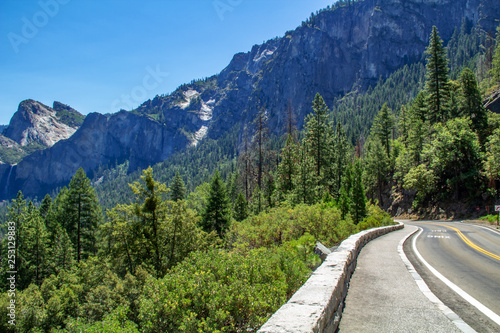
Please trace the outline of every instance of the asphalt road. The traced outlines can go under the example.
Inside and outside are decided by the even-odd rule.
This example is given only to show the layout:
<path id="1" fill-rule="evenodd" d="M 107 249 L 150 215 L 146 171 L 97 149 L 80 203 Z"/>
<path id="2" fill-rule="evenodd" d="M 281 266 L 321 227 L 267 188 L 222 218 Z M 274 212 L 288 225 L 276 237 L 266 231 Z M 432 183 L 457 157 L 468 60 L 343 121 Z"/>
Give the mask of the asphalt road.
<path id="1" fill-rule="evenodd" d="M 404 222 L 424 229 L 422 233 L 417 233 L 405 243 L 404 250 L 409 259 L 427 284 L 433 293 L 468 324 L 478 332 L 500 332 L 500 324 L 498 320 L 500 313 L 500 233 L 480 227 L 457 222 L 443 222 L 439 221 L 419 222 Z M 474 306 L 451 287 L 435 276 L 429 268 L 418 259 L 412 245 L 414 237 L 417 237 L 415 244 L 417 250 L 426 262 L 455 285 L 478 302 L 480 306 Z M 489 317 L 487 311 L 491 311 Z"/>

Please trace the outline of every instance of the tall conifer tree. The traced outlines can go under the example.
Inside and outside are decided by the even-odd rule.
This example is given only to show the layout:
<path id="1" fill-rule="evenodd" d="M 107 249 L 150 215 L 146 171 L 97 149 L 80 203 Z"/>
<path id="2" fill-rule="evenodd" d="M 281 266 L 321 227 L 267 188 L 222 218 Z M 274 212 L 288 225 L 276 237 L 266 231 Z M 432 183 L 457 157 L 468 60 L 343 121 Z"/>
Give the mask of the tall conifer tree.
<path id="1" fill-rule="evenodd" d="M 469 68 L 465 68 L 462 72 L 460 78 L 460 82 L 463 98 L 461 105 L 461 113 L 462 115 L 470 118 L 472 124 L 472 128 L 478 135 L 482 144 L 485 142 L 484 131 L 487 126 L 487 117 L 485 108 L 483 106 L 481 94 L 479 90 L 475 75 Z"/>
<path id="2" fill-rule="evenodd" d="M 82 168 L 79 168 L 71 180 L 63 206 L 65 217 L 65 227 L 74 245 L 76 252 L 78 263 L 82 258 L 84 252 L 86 256 L 96 251 L 96 243 L 95 235 L 98 225 L 102 218 L 102 213 L 97 197 L 89 179 Z"/>
<path id="3" fill-rule="evenodd" d="M 353 183 L 352 190 L 352 196 L 351 215 L 353 219 L 354 223 L 358 224 L 360 222 L 366 217 L 366 199 L 365 192 L 363 184 L 362 177 L 363 172 L 360 160 L 357 160 L 354 165 Z"/>
<path id="4" fill-rule="evenodd" d="M 314 161 L 316 174 L 318 181 L 321 179 L 323 170 L 326 166 L 328 162 L 329 149 L 328 144 L 332 134 L 332 130 L 328 120 L 328 108 L 321 95 L 317 93 L 313 102 L 313 113 L 309 114 L 305 120 L 306 124 L 305 126 L 306 134 L 305 141 L 308 147 L 309 152 Z"/>
<path id="5" fill-rule="evenodd" d="M 170 196 L 172 201 L 176 201 L 183 200 L 186 198 L 186 190 L 184 182 L 181 177 L 178 171 L 176 174 L 172 184 Z"/>
<path id="6" fill-rule="evenodd" d="M 386 151 L 387 157 L 390 157 L 390 142 L 392 137 L 392 133 L 394 126 L 394 121 L 395 123 L 394 116 L 389 108 L 385 102 L 380 111 L 374 120 L 373 127 L 373 131 L 374 135 L 378 138 L 384 147 Z"/>
<path id="7" fill-rule="evenodd" d="M 202 217 L 202 225 L 206 232 L 216 231 L 219 236 L 222 237 L 229 226 L 231 217 L 230 212 L 230 207 L 224 182 L 222 180 L 218 171 L 217 170 L 211 181 L 209 195 L 204 213 Z"/>
<path id="8" fill-rule="evenodd" d="M 426 88 L 427 96 L 427 103 L 429 114 L 429 118 L 432 123 L 441 122 L 445 122 L 448 118 L 449 83 L 448 80 L 448 62 L 445 49 L 443 46 L 443 42 L 438 33 L 437 29 L 434 25 L 430 38 L 429 45 L 426 50 L 427 60 Z"/>

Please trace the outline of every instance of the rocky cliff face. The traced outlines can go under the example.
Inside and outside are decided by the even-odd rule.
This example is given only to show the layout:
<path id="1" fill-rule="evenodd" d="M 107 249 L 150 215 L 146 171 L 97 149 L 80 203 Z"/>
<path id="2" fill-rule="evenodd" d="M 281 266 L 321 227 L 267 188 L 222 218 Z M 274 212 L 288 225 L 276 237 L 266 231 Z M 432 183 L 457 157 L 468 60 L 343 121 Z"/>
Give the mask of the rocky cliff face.
<path id="1" fill-rule="evenodd" d="M 75 133 L 79 126 L 75 123 L 68 124 L 68 121 L 58 116 L 58 111 L 64 111 L 69 115 L 77 115 L 81 116 L 77 111 L 59 102 L 54 102 L 54 108 L 51 108 L 39 102 L 32 100 L 26 100 L 21 102 L 16 113 L 13 116 L 8 127 L 4 131 L 3 135 L 22 146 L 26 146 L 33 143 L 39 144 L 45 147 L 51 147 L 57 142 L 68 138 Z"/>
<path id="2" fill-rule="evenodd" d="M 58 185 L 67 183 L 80 165 L 90 173 L 100 165 L 112 164 L 116 161 L 130 159 L 130 170 L 136 170 L 166 159 L 171 153 L 196 144 L 206 136 L 217 138 L 235 125 L 251 123 L 258 109 L 264 108 L 268 111 L 270 129 L 276 133 L 281 131 L 288 103 L 292 104 L 299 122 L 311 111 L 311 102 L 318 91 L 328 103 L 354 88 L 364 89 L 389 75 L 402 66 L 421 60 L 433 25 L 437 26 L 444 41 L 451 37 L 453 30 L 466 20 L 473 25 L 479 24 L 487 31 L 494 31 L 500 16 L 500 10 L 496 0 L 365 0 L 329 11 L 324 11 L 304 22 L 302 26 L 264 44 L 254 46 L 250 52 L 236 54 L 228 66 L 219 75 L 181 87 L 169 96 L 159 96 L 144 103 L 132 112 L 120 112 L 109 117 L 96 114 L 89 115 L 79 130 L 67 140 L 56 143 L 53 147 L 27 157 L 15 167 L 4 166 L 0 184 L 11 196 L 20 188 L 27 195 L 33 195 Z M 42 140 L 41 129 L 34 131 L 18 130 L 14 141 L 22 142 L 30 138 L 52 143 L 49 135 Z M 27 108 L 37 109 L 30 114 L 44 113 L 43 107 L 30 101 Z"/>
<path id="3" fill-rule="evenodd" d="M 89 114 L 78 131 L 67 140 L 56 143 L 53 147 L 33 153 L 14 166 L 3 166 L 4 176 L 2 180 L 5 195 L 13 196 L 18 189 L 22 189 L 26 196 L 31 196 L 49 191 L 56 186 L 66 185 L 78 168 L 82 167 L 90 173 L 99 167 L 129 160 L 130 170 L 147 167 L 164 160 L 176 150 L 187 146 L 189 142 L 185 135 L 177 130 L 171 130 L 155 121 L 146 117 L 133 114 L 124 110 L 109 117 L 96 113 Z"/>

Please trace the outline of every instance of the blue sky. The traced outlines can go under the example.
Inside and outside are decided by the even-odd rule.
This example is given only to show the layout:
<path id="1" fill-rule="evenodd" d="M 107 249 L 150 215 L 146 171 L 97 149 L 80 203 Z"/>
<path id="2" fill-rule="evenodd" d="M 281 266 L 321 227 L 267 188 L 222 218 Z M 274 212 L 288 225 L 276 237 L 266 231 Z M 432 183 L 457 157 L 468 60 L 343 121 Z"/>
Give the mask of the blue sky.
<path id="1" fill-rule="evenodd" d="M 30 98 L 51 106 L 54 100 L 68 104 L 84 114 L 91 112 L 110 113 L 122 108 L 129 109 L 158 94 L 168 94 L 181 84 L 218 73 L 227 66 L 235 53 L 249 51 L 253 45 L 284 34 L 288 30 L 294 29 L 314 11 L 332 4 L 333 0 L 80 0 L 0 0 L 0 124 L 7 124 L 21 101 Z"/>

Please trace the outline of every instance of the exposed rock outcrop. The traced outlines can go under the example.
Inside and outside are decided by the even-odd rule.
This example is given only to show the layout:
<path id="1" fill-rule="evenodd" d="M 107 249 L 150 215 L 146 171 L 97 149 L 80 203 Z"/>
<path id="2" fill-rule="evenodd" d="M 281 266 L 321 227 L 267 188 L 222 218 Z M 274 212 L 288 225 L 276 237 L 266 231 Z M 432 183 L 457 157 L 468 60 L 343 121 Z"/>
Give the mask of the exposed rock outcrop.
<path id="1" fill-rule="evenodd" d="M 6 137 L 11 139 L 23 147 L 33 143 L 39 144 L 45 147 L 51 147 L 57 142 L 68 138 L 76 132 L 78 125 L 70 126 L 65 121 L 61 121 L 57 115 L 57 111 L 39 102 L 30 99 L 21 102 L 17 111 L 13 116 L 8 127 L 5 130 L 3 134 Z M 66 112 L 71 113 L 77 113 L 77 111 L 56 101 L 54 105 L 60 109 L 66 108 Z"/>

